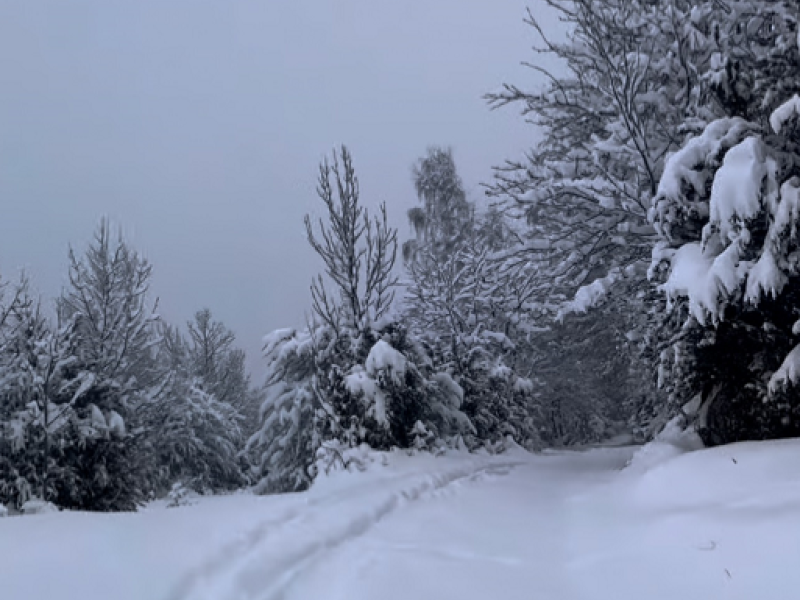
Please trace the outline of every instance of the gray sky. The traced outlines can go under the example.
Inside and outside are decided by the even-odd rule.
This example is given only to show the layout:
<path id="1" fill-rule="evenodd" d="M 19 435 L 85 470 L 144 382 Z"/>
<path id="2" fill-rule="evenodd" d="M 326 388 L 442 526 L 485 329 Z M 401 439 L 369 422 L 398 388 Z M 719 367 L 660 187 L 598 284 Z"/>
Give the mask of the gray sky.
<path id="1" fill-rule="evenodd" d="M 467 189 L 480 196 L 479 182 L 490 180 L 490 167 L 531 147 L 534 133 L 513 110 L 490 112 L 480 96 L 507 81 L 524 84 L 535 80 L 519 63 L 531 58 L 532 31 L 522 23 L 526 0 L 71 0 L 0 0 L 0 261 L 0 275 L 9 280 L 24 266 L 45 298 L 55 297 L 65 281 L 67 245 L 84 248 L 101 216 L 109 216 L 154 266 L 153 293 L 160 297 L 161 315 L 179 324 L 204 305 L 236 332 L 254 374 L 261 378 L 260 338 L 274 328 L 302 325 L 310 304 L 308 285 L 321 265 L 305 243 L 302 216 L 319 208 L 314 192 L 317 164 L 336 144 L 346 143 L 352 151 L 366 205 L 384 201 L 404 240 L 409 235 L 404 214 L 416 202 L 409 168 L 430 144 L 451 145 Z"/>

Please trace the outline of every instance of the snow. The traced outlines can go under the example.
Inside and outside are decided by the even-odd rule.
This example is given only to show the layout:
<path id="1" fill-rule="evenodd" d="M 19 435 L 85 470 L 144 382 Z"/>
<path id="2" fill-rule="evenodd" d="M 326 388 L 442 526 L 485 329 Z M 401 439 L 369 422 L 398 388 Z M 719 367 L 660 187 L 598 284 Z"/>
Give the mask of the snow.
<path id="1" fill-rule="evenodd" d="M 628 473 L 644 473 L 667 460 L 689 452 L 701 449 L 703 445 L 696 433 L 682 429 L 679 424 L 680 417 L 677 417 L 667 424 L 654 442 L 646 445 L 636 452 L 628 465 Z"/>
<path id="2" fill-rule="evenodd" d="M 796 266 L 789 246 L 796 241 L 800 212 L 800 178 L 791 178 L 779 186 L 779 163 L 768 155 L 763 141 L 759 137 L 749 136 L 729 148 L 713 179 L 708 211 L 710 220 L 703 230 L 702 242 L 686 243 L 676 250 L 664 241 L 654 247 L 649 277 L 653 277 L 665 261 L 672 267 L 663 289 L 671 302 L 682 296 L 688 298 L 691 315 L 704 325 L 711 316 L 712 323 L 718 323 L 725 303 L 744 285 L 744 300 L 757 306 L 764 297 L 777 297 L 783 290 Z M 690 141 L 684 148 L 669 159 L 659 190 L 658 210 L 659 222 L 668 229 L 672 219 L 689 205 L 679 209 L 681 190 L 688 186 L 694 187 L 701 198 L 706 179 L 694 168 L 712 165 L 720 152 L 747 132 L 747 126 L 736 119 L 713 122 L 701 136 Z M 769 225 L 762 247 L 756 248 L 748 227 L 755 219 L 765 217 Z M 753 249 L 757 252 L 752 260 L 742 260 L 743 256 L 753 256 Z M 703 160 L 703 151 L 709 155 Z"/>
<path id="3" fill-rule="evenodd" d="M 126 430 L 124 420 L 122 416 L 117 412 L 112 410 L 108 412 L 107 421 L 108 431 L 120 437 L 124 437 L 126 434 Z"/>
<path id="4" fill-rule="evenodd" d="M 770 125 L 772 129 L 776 134 L 780 134 L 784 126 L 791 118 L 800 116 L 800 96 L 794 95 L 791 99 L 780 106 L 770 115 Z"/>
<path id="5" fill-rule="evenodd" d="M 400 384 L 400 378 L 405 375 L 406 367 L 406 359 L 401 353 L 393 348 L 390 344 L 383 340 L 379 340 L 371 349 L 366 360 L 365 365 L 368 374 L 374 377 L 383 371 L 388 372 L 395 381 Z"/>
<path id="6" fill-rule="evenodd" d="M 559 313 L 559 318 L 563 318 L 565 315 L 573 312 L 578 313 L 586 313 L 592 308 L 598 305 L 604 300 L 609 289 L 618 277 L 606 277 L 599 278 L 589 284 L 579 288 L 573 300 L 563 309 Z"/>
<path id="7" fill-rule="evenodd" d="M 21 512 L 26 515 L 33 515 L 50 513 L 54 512 L 58 512 L 58 508 L 51 503 L 38 499 L 31 499 L 24 503 L 21 508 Z"/>
<path id="8" fill-rule="evenodd" d="M 788 281 L 788 279 L 780 269 L 774 254 L 771 249 L 767 247 L 761 256 L 749 272 L 746 288 L 745 299 L 752 304 L 757 305 L 763 296 L 769 296 L 776 298 Z"/>
<path id="9" fill-rule="evenodd" d="M 372 377 L 361 367 L 357 365 L 353 371 L 345 377 L 345 384 L 349 392 L 355 394 L 361 393 L 366 401 L 370 404 L 371 413 L 375 418 L 378 423 L 384 426 L 388 426 L 388 421 L 386 411 L 386 398 L 384 393 L 380 388 L 376 380 Z"/>
<path id="10" fill-rule="evenodd" d="M 739 232 L 739 228 L 759 213 L 761 206 L 761 193 L 762 183 L 767 173 L 764 144 L 759 138 L 749 137 L 728 151 L 713 180 L 710 202 L 710 219 L 718 228 L 723 239 L 737 239 Z"/>
<path id="11" fill-rule="evenodd" d="M 704 165 L 709 156 L 715 156 L 724 148 L 730 146 L 752 127 L 747 122 L 739 117 L 727 119 L 720 119 L 710 124 L 700 136 L 693 138 L 680 150 L 670 155 L 665 164 L 664 171 L 660 180 L 658 190 L 658 196 L 673 199 L 680 197 L 684 181 L 691 184 L 698 194 L 702 194 L 705 184 L 705 180 L 700 172 L 696 171 L 696 165 Z"/>
<path id="12" fill-rule="evenodd" d="M 95 404 L 90 404 L 90 424 L 92 427 L 101 431 L 105 431 L 108 426 L 105 417 L 102 412 Z"/>
<path id="13" fill-rule="evenodd" d="M 783 388 L 796 383 L 800 380 L 800 346 L 796 346 L 786 357 L 778 370 L 771 377 L 768 387 L 770 394 L 772 394 Z"/>
<path id="14" fill-rule="evenodd" d="M 162 501 L 137 514 L 53 513 L 0 520 L 0 583 L 4 597 L 30 600 L 159 599 L 167 600 L 374 599 L 397 600 L 411 598 L 613 600 L 786 599 L 799 584 L 800 471 L 796 467 L 800 440 L 739 444 L 693 452 L 697 442 L 673 423 L 659 440 L 643 448 L 597 448 L 584 451 L 549 451 L 533 456 L 506 440 L 507 453 L 495 456 L 387 452 L 362 471 L 340 471 L 319 479 L 307 493 L 265 497 L 242 494 L 198 499 L 197 505 L 167 509 Z"/>
<path id="15" fill-rule="evenodd" d="M 716 283 L 710 276 L 715 258 L 708 256 L 700 243 L 688 243 L 675 251 L 671 260 L 672 266 L 669 277 L 662 288 L 671 300 L 681 296 L 689 297 L 691 313 L 699 316 L 702 323 L 705 319 L 705 310 L 717 312 L 718 290 Z"/>
<path id="16" fill-rule="evenodd" d="M 350 392 L 356 394 L 360 392 L 369 404 L 370 412 L 379 424 L 389 427 L 386 409 L 386 395 L 378 383 L 378 379 L 381 373 L 385 373 L 398 385 L 402 384 L 402 378 L 405 374 L 407 363 L 405 356 L 383 340 L 379 340 L 371 349 L 365 362 L 364 368 L 357 366 L 345 377 L 345 384 Z"/>
<path id="17" fill-rule="evenodd" d="M 787 181 L 781 186 L 780 193 L 780 202 L 775 212 L 775 220 L 771 227 L 771 236 L 779 236 L 786 231 L 792 239 L 796 237 L 798 223 L 800 223 L 800 179 L 793 177 Z"/>

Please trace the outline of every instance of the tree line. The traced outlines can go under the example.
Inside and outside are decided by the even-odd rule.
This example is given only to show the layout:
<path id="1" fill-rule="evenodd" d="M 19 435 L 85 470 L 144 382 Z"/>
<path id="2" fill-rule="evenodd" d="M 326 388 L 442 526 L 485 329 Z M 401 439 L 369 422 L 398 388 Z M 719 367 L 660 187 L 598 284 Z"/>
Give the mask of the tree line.
<path id="1" fill-rule="evenodd" d="M 85 252 L 69 251 L 68 284 L 50 311 L 34 293 L 24 275 L 18 283 L 2 283 L 0 299 L 0 503 L 19 508 L 33 497 L 67 508 L 93 510 L 130 510 L 180 484 L 201 492 L 231 490 L 245 485 L 251 476 L 249 465 L 241 454 L 246 437 L 252 432 L 261 398 L 260 388 L 252 386 L 245 368 L 245 352 L 236 348 L 234 335 L 206 309 L 200 310 L 184 329 L 170 325 L 158 316 L 156 303 L 148 296 L 152 266 L 120 237 L 113 237 L 108 221 L 103 220 Z"/>
<path id="2" fill-rule="evenodd" d="M 528 62 L 545 83 L 531 90 L 511 83 L 486 98 L 492 108 L 517 107 L 540 140 L 523 157 L 500 164 L 482 199 L 467 198 L 451 149 L 432 146 L 413 166 L 412 179 L 419 202 L 408 214 L 410 240 L 391 225 L 385 204 L 372 214 L 363 204 L 354 159 L 345 146 L 320 165 L 316 186 L 324 217 L 305 221 L 307 240 L 324 267 L 311 284 L 306 326 L 279 330 L 265 336 L 266 385 L 251 387 L 231 333 L 204 311 L 183 331 L 162 324 L 148 298 L 149 265 L 123 242 L 113 243 L 104 225 L 84 256 L 70 255 L 70 281 L 53 318 L 46 318 L 25 283 L 6 287 L 0 315 L 0 502 L 33 492 L 68 507 L 126 509 L 184 479 L 199 489 L 226 489 L 251 483 L 262 493 L 304 490 L 321 471 L 359 466 L 353 447 L 439 453 L 449 448 L 498 452 L 514 443 L 530 449 L 597 442 L 627 432 L 645 442 L 670 422 L 696 430 L 707 445 L 800 435 L 800 336 L 798 224 L 800 217 L 800 83 L 797 8 L 784 0 L 544 0 L 568 28 L 567 37 L 554 38 L 530 11 L 526 21 L 539 42 L 534 51 L 556 57 L 557 73 Z"/>
<path id="3" fill-rule="evenodd" d="M 450 150 L 433 147 L 416 165 L 412 176 L 420 202 L 408 215 L 414 235 L 398 247 L 397 232 L 388 230 L 383 207 L 376 220 L 360 207 L 352 159 L 344 148 L 321 170 L 319 192 L 328 212 L 328 222 L 307 223 L 309 240 L 324 262 L 327 273 L 312 286 L 313 312 L 306 329 L 275 331 L 265 348 L 271 376 L 261 429 L 250 442 L 262 452 L 260 490 L 280 491 L 306 488 L 320 468 L 347 465 L 347 449 L 363 442 L 377 448 L 439 449 L 449 446 L 498 450 L 509 437 L 526 447 L 593 442 L 626 430 L 646 442 L 672 420 L 696 430 L 708 445 L 800 435 L 796 382 L 800 376 L 797 226 L 800 210 L 797 134 L 800 118 L 797 8 L 782 0 L 544 0 L 568 28 L 566 39 L 553 37 L 530 11 L 526 20 L 539 41 L 534 51 L 557 58 L 557 73 L 528 62 L 546 83 L 531 91 L 510 83 L 486 97 L 491 107 L 517 106 L 541 140 L 520 159 L 502 163 L 487 187 L 487 203 L 467 200 Z M 375 291 L 393 288 L 391 263 L 399 252 L 404 272 L 394 300 Z"/>

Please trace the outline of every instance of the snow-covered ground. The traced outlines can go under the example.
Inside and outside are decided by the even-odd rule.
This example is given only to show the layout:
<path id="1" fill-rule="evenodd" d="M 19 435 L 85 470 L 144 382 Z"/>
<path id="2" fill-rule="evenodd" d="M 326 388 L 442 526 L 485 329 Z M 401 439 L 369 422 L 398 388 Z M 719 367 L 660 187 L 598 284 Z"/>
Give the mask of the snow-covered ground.
<path id="1" fill-rule="evenodd" d="M 365 473 L 341 474 L 322 481 L 308 493 L 273 497 L 241 495 L 203 499 L 193 506 L 169 509 L 157 505 L 136 514 L 107 515 L 60 513 L 0 519 L 0 597 L 30 600 L 103 600 L 438 599 L 553 599 L 564 600 L 783 599 L 795 597 L 800 584 L 800 441 L 735 445 L 690 453 L 660 452 L 624 470 L 634 448 L 606 448 L 577 452 L 549 452 L 534 456 L 520 452 L 494 457 L 456 455 L 444 457 L 391 455 L 388 466 L 375 466 Z"/>

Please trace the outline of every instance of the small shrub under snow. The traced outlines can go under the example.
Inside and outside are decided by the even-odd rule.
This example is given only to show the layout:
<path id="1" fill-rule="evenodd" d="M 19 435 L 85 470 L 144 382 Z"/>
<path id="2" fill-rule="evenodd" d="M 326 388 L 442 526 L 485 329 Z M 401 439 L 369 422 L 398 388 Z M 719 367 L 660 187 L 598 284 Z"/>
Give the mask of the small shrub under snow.
<path id="1" fill-rule="evenodd" d="M 169 502 L 167 505 L 168 508 L 173 508 L 192 505 L 193 503 L 190 498 L 191 490 L 181 482 L 175 482 L 173 485 L 168 495 Z"/>
<path id="2" fill-rule="evenodd" d="M 358 472 L 367 470 L 371 466 L 378 463 L 384 466 L 389 463 L 385 452 L 375 451 L 365 444 L 352 448 L 337 440 L 332 440 L 323 443 L 317 451 L 315 463 L 311 468 L 314 476 L 319 477 L 326 476 L 338 471 Z"/>
<path id="3" fill-rule="evenodd" d="M 22 505 L 21 510 L 22 514 L 27 515 L 43 514 L 55 512 L 59 510 L 55 505 L 49 502 L 35 498 L 30 500 L 29 500 Z"/>

